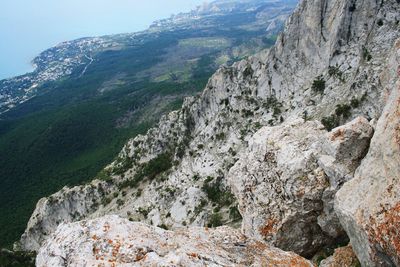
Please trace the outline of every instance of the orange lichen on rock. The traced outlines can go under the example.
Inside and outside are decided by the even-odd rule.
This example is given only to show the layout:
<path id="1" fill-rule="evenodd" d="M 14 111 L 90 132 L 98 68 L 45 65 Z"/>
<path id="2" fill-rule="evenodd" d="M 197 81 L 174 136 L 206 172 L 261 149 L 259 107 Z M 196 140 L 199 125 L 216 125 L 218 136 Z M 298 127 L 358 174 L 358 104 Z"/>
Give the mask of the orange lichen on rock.
<path id="1" fill-rule="evenodd" d="M 112 256 L 115 258 L 118 256 L 121 245 L 118 241 L 116 244 L 116 245 L 113 246 L 112 252 Z"/>
<path id="2" fill-rule="evenodd" d="M 394 260 L 396 265 L 400 265 L 400 202 L 392 208 L 388 210 L 382 209 L 381 213 L 383 217 L 382 219 L 370 216 L 370 224 L 366 227 L 370 242 L 378 245 Z"/>
<path id="3" fill-rule="evenodd" d="M 250 244 L 248 248 L 253 251 L 261 252 L 266 250 L 269 247 L 263 242 L 257 241 L 255 242 L 251 244 Z"/>
<path id="4" fill-rule="evenodd" d="M 188 256 L 191 257 L 196 258 L 200 258 L 198 254 L 193 252 L 194 253 L 188 253 Z"/>
<path id="5" fill-rule="evenodd" d="M 136 255 L 135 260 L 135 262 L 141 261 L 141 260 L 145 259 L 147 255 L 147 251 L 145 249 L 141 248 L 139 248 Z"/>
<path id="6" fill-rule="evenodd" d="M 332 133 L 331 137 L 331 141 L 336 141 L 334 140 L 341 138 L 339 139 L 344 139 L 344 130 L 341 128 L 339 128 L 339 129 Z"/>
<path id="7" fill-rule="evenodd" d="M 394 141 L 399 147 L 400 145 L 400 125 L 398 125 L 395 130 L 396 131 L 394 137 L 395 140 Z"/>
<path id="8" fill-rule="evenodd" d="M 98 248 L 94 243 L 92 250 L 93 254 L 96 258 L 97 260 L 99 257 L 100 248 Z"/>
<path id="9" fill-rule="evenodd" d="M 360 264 L 355 254 L 351 245 L 347 245 L 349 246 L 342 247 L 335 249 L 334 254 L 330 257 L 326 259 L 321 262 L 320 266 L 339 267 L 350 267 L 359 266 Z"/>
<path id="10" fill-rule="evenodd" d="M 274 233 L 276 231 L 275 229 L 275 225 L 277 222 L 277 220 L 275 219 L 268 219 L 265 225 L 261 227 L 260 227 L 259 231 L 260 233 L 263 237 L 267 237 Z"/>
<path id="11" fill-rule="evenodd" d="M 284 267 L 310 267 L 310 263 L 305 259 L 297 255 L 293 255 L 292 257 L 286 257 L 269 259 L 268 261 L 264 263 L 263 261 L 262 266 L 271 267 L 275 267 L 279 266 Z"/>

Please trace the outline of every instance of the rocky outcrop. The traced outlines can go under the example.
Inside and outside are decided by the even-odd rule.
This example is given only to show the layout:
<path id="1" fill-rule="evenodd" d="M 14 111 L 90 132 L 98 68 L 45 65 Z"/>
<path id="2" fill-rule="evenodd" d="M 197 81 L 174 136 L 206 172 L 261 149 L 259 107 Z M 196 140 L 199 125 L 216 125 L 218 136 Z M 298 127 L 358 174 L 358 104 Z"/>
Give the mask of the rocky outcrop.
<path id="1" fill-rule="evenodd" d="M 322 247 L 333 243 L 338 239 L 347 238 L 333 209 L 333 202 L 335 194 L 345 182 L 352 178 L 355 170 L 368 149 L 373 130 L 368 121 L 361 116 L 343 126 L 339 127 L 328 133 L 319 122 L 311 121 L 306 122 L 301 119 L 286 122 L 279 126 L 261 128 L 249 141 L 248 148 L 239 155 L 239 159 L 230 170 L 228 177 L 232 189 L 239 202 L 239 208 L 243 217 L 242 228 L 244 233 L 267 241 L 283 249 L 310 256 Z"/>
<path id="2" fill-rule="evenodd" d="M 327 134 L 323 141 L 322 146 L 321 153 L 318 157 L 318 164 L 323 170 L 329 181 L 329 186 L 324 192 L 322 198 L 324 205 L 324 211 L 318 218 L 318 223 L 322 230 L 327 233 L 332 238 L 340 238 L 346 236 L 343 229 L 334 210 L 334 198 L 337 191 L 342 187 L 344 183 L 350 180 L 354 177 L 354 172 L 368 151 L 369 146 L 374 130 L 368 121 L 363 117 L 358 117 L 347 124 L 336 128 Z"/>
<path id="3" fill-rule="evenodd" d="M 332 207 L 332 199 L 343 183 L 352 179 L 354 172 L 368 148 L 372 130 L 367 120 L 379 118 L 388 92 L 385 87 L 392 80 L 385 65 L 394 41 L 398 37 L 399 5 L 397 1 L 391 0 L 378 3 L 374 0 L 302 0 L 273 48 L 228 67 L 223 65 L 213 76 L 200 96 L 187 99 L 180 110 L 165 116 L 156 127 L 146 134 L 129 141 L 116 161 L 106 168 L 101 178 L 110 184 L 110 190 L 97 207 L 82 215 L 78 219 L 97 218 L 107 214 L 117 214 L 124 217 L 170 228 L 179 228 L 185 225 L 198 226 L 236 225 L 241 222 L 236 207 L 238 199 L 243 220 L 243 231 L 252 238 L 261 238 L 276 245 L 308 256 L 323 246 L 345 235 Z M 40 232 L 40 225 L 47 225 L 46 221 L 57 222 L 61 214 L 66 214 L 64 222 L 74 222 L 73 215 L 81 203 L 59 206 L 62 211 L 52 212 L 51 208 L 43 209 L 43 200 L 37 207 L 38 219 L 32 218 L 22 241 L 22 248 L 39 250 L 40 242 L 31 248 L 31 240 L 45 240 L 47 234 L 56 230 L 56 224 L 50 223 L 46 231 Z M 369 240 L 361 227 L 354 228 L 352 208 L 359 204 L 344 204 L 340 219 L 350 237 L 357 255 L 365 258 L 360 243 Z M 381 240 L 374 236 L 369 242 L 381 243 L 386 255 L 393 255 L 395 240 Z M 352 188 L 345 191 L 353 198 L 368 199 L 369 182 L 364 182 L 363 193 L 353 193 Z M 375 222 L 369 224 L 375 232 L 383 222 L 393 220 L 379 216 Z M 357 119 L 327 135 L 322 125 L 330 130 L 353 119 Z M 388 137 L 378 145 L 384 148 L 391 142 Z M 389 163 L 396 159 L 385 158 L 380 171 Z M 70 189 L 62 193 L 61 198 L 68 198 Z M 390 126 L 380 132 L 394 130 L 396 126 Z M 234 190 L 235 197 L 230 191 L 227 177 Z M 397 190 L 389 190 L 395 200 Z M 377 188 L 389 183 L 383 180 Z M 378 164 L 378 159 L 368 165 Z M 361 115 L 367 119 L 356 118 Z"/>
<path id="4" fill-rule="evenodd" d="M 300 267 L 313 266 L 310 262 L 295 254 L 282 251 L 255 240 L 247 238 L 238 231 L 227 227 L 220 227 L 215 229 L 197 228 L 180 229 L 174 232 L 136 222 L 130 222 L 117 216 L 107 216 L 93 220 L 80 222 L 66 225 L 62 224 L 40 250 L 36 262 L 36 266 L 41 267 L 49 266 L 56 267 L 68 266 L 72 267 L 77 266 L 287 266 Z"/>
<path id="5" fill-rule="evenodd" d="M 327 241 L 317 222 L 317 217 L 323 209 L 323 204 L 321 200 L 323 192 L 328 186 L 328 181 L 323 171 L 318 165 L 317 160 L 318 150 L 320 146 L 321 138 L 325 132 L 324 128 L 319 122 L 305 122 L 300 119 L 280 126 L 263 128 L 255 134 L 249 142 L 249 147 L 240 157 L 239 161 L 231 168 L 228 179 L 239 202 L 239 208 L 243 218 L 242 229 L 246 235 L 258 237 L 286 250 L 294 251 L 303 255 L 311 255 Z"/>
<path id="6" fill-rule="evenodd" d="M 37 203 L 37 207 L 32 215 L 27 227 L 27 231 L 21 236 L 21 244 L 23 244 L 23 250 L 32 251 L 36 251 L 47 237 L 52 234 L 59 224 L 67 222 L 80 220 L 85 217 L 87 213 L 93 212 L 100 205 L 99 201 L 110 192 L 110 185 L 104 182 L 99 181 L 95 181 L 87 186 L 75 187 L 71 189 L 66 188 L 47 198 L 43 198 Z M 16 244 L 16 249 L 20 249 L 18 244 Z M 75 211 L 73 213 L 69 212 L 71 210 Z"/>
<path id="7" fill-rule="evenodd" d="M 388 86 L 393 88 L 387 88 L 390 93 L 387 98 L 387 104 L 381 117 L 378 121 L 368 154 L 362 162 L 361 166 L 357 170 L 354 179 L 346 183 L 336 195 L 335 209 L 343 226 L 350 237 L 351 243 L 363 266 L 400 266 L 400 180 L 400 84 L 399 80 L 400 70 L 400 40 L 395 45 L 393 56 L 388 67 L 387 77 L 383 77 L 383 81 L 396 81 L 397 85 L 389 82 Z"/>

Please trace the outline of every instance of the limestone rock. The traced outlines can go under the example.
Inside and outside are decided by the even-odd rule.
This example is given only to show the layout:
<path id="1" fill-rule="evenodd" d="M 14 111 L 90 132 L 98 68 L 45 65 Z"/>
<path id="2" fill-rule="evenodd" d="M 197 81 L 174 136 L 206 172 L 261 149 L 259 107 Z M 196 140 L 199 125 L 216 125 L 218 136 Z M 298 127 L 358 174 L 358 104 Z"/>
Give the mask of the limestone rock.
<path id="1" fill-rule="evenodd" d="M 321 200 L 323 192 L 328 185 L 326 176 L 317 163 L 317 156 L 320 139 L 325 133 L 322 125 L 317 122 L 306 122 L 299 119 L 279 126 L 263 128 L 257 132 L 249 142 L 249 147 L 240 157 L 239 161 L 231 168 L 228 178 L 234 193 L 238 199 L 241 213 L 243 217 L 242 227 L 244 234 L 263 239 L 285 250 L 290 250 L 303 255 L 311 255 L 327 241 L 317 223 L 317 217 L 323 208 Z"/>
<path id="2" fill-rule="evenodd" d="M 336 193 L 342 186 L 346 182 L 353 178 L 355 169 L 360 165 L 361 161 L 368 151 L 369 146 L 374 130 L 368 121 L 363 117 L 359 117 L 340 127 L 338 127 L 329 132 L 323 142 L 321 155 L 318 158 L 318 164 L 325 172 L 329 180 L 329 187 L 324 191 L 322 199 L 324 203 L 324 212 L 318 218 L 318 223 L 324 232 L 328 233 L 332 238 L 345 238 L 345 233 L 338 219 L 334 210 L 334 198 Z"/>
<path id="3" fill-rule="evenodd" d="M 87 213 L 92 212 L 101 204 L 97 203 L 110 191 L 110 185 L 100 181 L 94 181 L 90 184 L 85 186 L 70 188 L 72 189 L 65 188 L 53 195 L 47 198 L 43 198 L 37 203 L 37 207 L 32 215 L 25 232 L 16 248 L 28 251 L 37 251 L 42 243 L 57 227 L 60 223 L 78 220 L 86 216 Z"/>
<path id="4" fill-rule="evenodd" d="M 362 116 L 352 121 L 327 133 L 319 122 L 311 121 L 305 122 L 301 119 L 286 122 L 279 126 L 261 128 L 249 141 L 248 148 L 239 155 L 239 160 L 230 170 L 228 178 L 234 193 L 238 199 L 241 213 L 243 217 L 242 229 L 245 234 L 266 240 L 279 247 L 286 250 L 292 250 L 302 255 L 311 255 L 322 246 L 331 244 L 337 239 L 346 239 L 346 235 L 334 211 L 333 202 L 335 194 L 345 182 L 352 178 L 355 170 L 368 149 L 373 130 L 368 121 Z"/>
<path id="5" fill-rule="evenodd" d="M 55 233 L 46 242 L 40 250 L 36 262 L 37 267 L 44 267 L 48 266 L 57 267 L 68 266 L 72 267 L 89 266 L 284 266 L 313 267 L 311 263 L 298 255 L 277 249 L 258 241 L 247 238 L 237 231 L 228 227 L 221 227 L 214 229 L 208 229 L 199 227 L 169 231 L 137 222 L 130 222 L 117 216 L 107 216 L 92 220 L 60 225 Z"/>
<path id="6" fill-rule="evenodd" d="M 235 214 L 236 200 L 231 194 L 226 177 L 234 173 L 231 168 L 243 153 L 260 162 L 259 166 L 253 162 L 247 162 L 256 174 L 254 178 L 242 166 L 241 171 L 247 175 L 242 180 L 257 183 L 264 179 L 257 169 L 267 171 L 264 165 L 271 164 L 276 173 L 267 173 L 271 180 L 264 189 L 258 188 L 264 202 L 265 195 L 276 196 L 272 201 L 271 214 L 261 213 L 268 210 L 256 196 L 252 199 L 239 195 L 246 233 L 261 237 L 259 226 L 264 225 L 263 232 L 273 242 L 285 248 L 290 247 L 300 253 L 308 254 L 334 237 L 341 234 L 336 227 L 328 228 L 331 209 L 324 218 L 320 216 L 325 210 L 336 189 L 330 192 L 323 168 L 330 181 L 329 165 L 315 153 L 320 149 L 308 146 L 321 137 L 322 126 L 314 122 L 307 122 L 305 128 L 294 133 L 286 131 L 286 137 L 276 132 L 277 136 L 291 140 L 294 144 L 282 144 L 283 151 L 269 143 L 274 153 L 286 152 L 276 162 L 280 167 L 274 166 L 274 161 L 262 163 L 264 155 L 251 154 L 251 149 L 247 149 L 249 140 L 257 145 L 252 136 L 262 127 L 275 126 L 300 117 L 310 120 L 323 120 L 335 125 L 343 124 L 360 115 L 371 120 L 380 116 L 388 92 L 384 86 L 392 81 L 385 66 L 393 43 L 400 35 L 398 28 L 400 6 L 396 0 L 390 0 L 379 3 L 375 0 L 302 0 L 287 23 L 284 31 L 278 38 L 276 45 L 270 49 L 229 66 L 222 66 L 210 79 L 205 89 L 199 96 L 186 99 L 181 109 L 163 117 L 158 125 L 145 134 L 130 140 L 122 150 L 117 160 L 105 169 L 108 187 L 105 193 L 86 191 L 87 185 L 57 193 L 60 200 L 54 203 L 43 200 L 39 202 L 21 242 L 22 248 L 36 250 L 56 228 L 59 223 L 96 218 L 109 214 L 117 214 L 123 217 L 157 225 L 164 225 L 174 229 L 185 225 L 198 226 L 211 225 L 214 218 L 218 223 L 236 225 L 241 222 L 239 216 L 231 219 L 231 213 Z M 314 81 L 319 78 L 325 81 L 324 88 L 313 89 Z M 98 196 L 98 206 L 81 210 L 81 206 L 92 207 L 93 199 L 90 194 Z M 333 173 L 347 173 L 346 169 L 335 167 Z M 258 148 L 254 148 L 254 153 L 265 152 L 260 143 Z M 287 157 L 295 165 L 289 166 L 282 157 Z M 352 176 L 340 177 L 336 181 L 347 180 Z M 273 215 L 278 222 L 265 220 Z M 242 186 L 238 182 L 236 192 L 241 192 Z M 154 167 L 159 162 L 163 163 L 163 168 Z M 287 231 L 279 226 L 287 226 L 292 232 Z M 278 221 L 289 217 L 292 221 Z M 302 132 L 308 139 L 302 141 Z M 291 243 L 287 237 L 292 237 L 295 242 Z M 260 133 L 274 131 L 263 129 Z M 79 196 L 71 198 L 73 192 Z M 351 170 L 357 165 L 351 163 Z M 248 164 L 242 157 L 241 162 Z"/>
<path id="7" fill-rule="evenodd" d="M 361 159 L 363 159 L 367 152 L 369 147 L 370 140 L 372 137 L 374 131 L 368 120 L 363 117 L 359 117 L 340 127 L 333 129 L 328 135 L 328 142 L 325 142 L 324 147 L 324 151 L 327 155 L 332 157 L 336 164 L 344 165 L 348 169 L 349 173 L 353 173 L 360 163 Z M 338 185 L 341 181 L 330 180 L 331 184 Z"/>
<path id="8" fill-rule="evenodd" d="M 350 246 L 342 247 L 335 249 L 334 254 L 321 262 L 319 266 L 320 267 L 355 267 L 360 266 L 360 264 L 351 246 L 352 245 L 348 245 Z"/>
<path id="9" fill-rule="evenodd" d="M 387 103 L 382 115 L 377 123 L 375 134 L 371 142 L 371 146 L 367 155 L 356 172 L 354 179 L 346 183 L 337 193 L 335 203 L 335 209 L 343 226 L 350 237 L 351 243 L 363 266 L 400 266 L 400 162 L 400 83 L 399 79 L 400 71 L 400 40 L 394 47 L 393 56 L 388 67 L 387 77 L 393 76 L 389 79 L 383 78 L 387 81 L 397 81 L 397 84 L 389 82 L 387 91 L 391 92 L 387 98 Z"/>

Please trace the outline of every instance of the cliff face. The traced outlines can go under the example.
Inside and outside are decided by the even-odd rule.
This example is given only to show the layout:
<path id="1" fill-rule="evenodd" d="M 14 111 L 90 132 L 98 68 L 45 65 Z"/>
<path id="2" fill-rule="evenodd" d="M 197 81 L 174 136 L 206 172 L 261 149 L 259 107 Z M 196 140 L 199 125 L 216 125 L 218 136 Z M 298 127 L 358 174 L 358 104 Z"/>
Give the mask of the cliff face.
<path id="1" fill-rule="evenodd" d="M 380 117 L 386 102 L 394 104 L 393 96 L 386 98 L 393 90 L 393 68 L 399 62 L 388 57 L 398 50 L 394 43 L 399 36 L 400 4 L 396 1 L 352 0 L 302 0 L 288 21 L 284 31 L 279 37 L 275 47 L 229 67 L 223 66 L 213 75 L 203 93 L 196 98 L 188 98 L 181 109 L 164 117 L 156 128 L 128 142 L 117 159 L 98 176 L 104 181 L 96 181 L 88 185 L 65 190 L 40 201 L 21 240 L 22 249 L 37 250 L 56 229 L 58 224 L 112 214 L 168 228 L 177 228 L 183 226 L 217 226 L 223 224 L 237 225 L 243 215 L 242 230 L 246 235 L 263 240 L 281 248 L 310 256 L 323 247 L 346 238 L 346 231 L 361 262 L 372 266 L 380 260 L 370 256 L 389 258 L 386 262 L 398 264 L 395 247 L 398 234 L 389 234 L 390 242 L 375 234 L 368 236 L 363 226 L 354 226 L 353 217 L 362 198 L 356 200 L 353 210 L 337 217 L 333 205 L 335 195 L 345 182 L 352 180 L 356 169 L 356 177 L 363 177 L 359 167 L 367 152 L 375 121 Z M 382 142 L 375 144 L 373 140 L 369 155 L 387 145 Z M 371 231 L 376 234 L 381 224 L 393 217 L 380 218 Z M 354 193 L 348 185 L 346 193 L 339 194 L 338 203 Z M 381 243 L 379 253 L 371 254 L 373 240 Z M 390 202 L 395 210 L 398 199 L 395 189 Z M 355 120 L 328 133 L 323 126 L 329 130 L 358 116 Z M 379 173 L 381 179 L 393 184 L 383 170 Z M 387 139 L 396 140 L 394 133 L 397 126 L 392 127 Z M 384 131 L 383 123 L 381 118 L 376 127 L 377 132 Z M 397 157 L 392 157 L 389 164 L 399 166 Z M 46 248 L 40 252 L 48 256 Z M 371 242 L 360 245 L 365 239 Z M 51 245 L 51 238 L 44 247 Z"/>
<path id="2" fill-rule="evenodd" d="M 377 123 L 376 132 L 371 142 L 371 146 L 367 155 L 356 172 L 355 178 L 343 186 L 336 196 L 335 207 L 341 222 L 349 236 L 356 252 L 364 266 L 400 266 L 400 180 L 400 79 L 400 39 L 394 46 L 392 55 L 387 66 L 387 73 L 381 78 L 389 82 L 387 90 L 392 92 L 386 98 L 386 106 L 381 117 Z"/>

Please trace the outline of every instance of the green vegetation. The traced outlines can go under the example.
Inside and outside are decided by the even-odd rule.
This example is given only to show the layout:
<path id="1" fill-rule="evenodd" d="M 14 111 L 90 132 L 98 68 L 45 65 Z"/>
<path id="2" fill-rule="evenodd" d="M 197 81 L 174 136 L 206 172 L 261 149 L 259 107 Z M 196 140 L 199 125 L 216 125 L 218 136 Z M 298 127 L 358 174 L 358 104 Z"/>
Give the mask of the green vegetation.
<path id="1" fill-rule="evenodd" d="M 121 175 L 125 173 L 125 172 L 133 167 L 133 159 L 129 157 L 124 157 L 126 158 L 118 158 L 116 162 L 116 166 L 112 169 L 113 174 L 117 175 Z"/>
<path id="2" fill-rule="evenodd" d="M 363 95 L 360 99 L 354 98 L 351 100 L 349 104 L 339 104 L 336 106 L 335 113 L 327 117 L 323 117 L 321 121 L 321 122 L 328 131 L 330 131 L 335 128 L 339 126 L 341 121 L 346 120 L 351 116 L 351 113 L 352 109 L 358 108 L 361 104 L 366 98 L 366 95 Z"/>
<path id="3" fill-rule="evenodd" d="M 222 226 L 223 224 L 222 219 L 223 221 L 222 215 L 219 213 L 212 213 L 210 217 L 207 224 L 208 227 L 215 227 Z"/>
<path id="4" fill-rule="evenodd" d="M 132 80 L 117 88 L 101 93 L 97 90 L 103 82 L 111 76 L 107 71 L 111 71 L 109 67 L 99 70 L 100 66 L 93 65 L 93 72 L 88 69 L 85 79 L 80 78 L 46 84 L 43 89 L 44 93 L 10 112 L 4 114 L 0 120 L 0 150 L 5 157 L 0 160 L 0 213 L 0 247 L 9 247 L 22 233 L 37 201 L 42 197 L 53 193 L 66 185 L 71 186 L 87 182 L 95 177 L 111 182 L 110 173 L 100 172 L 104 166 L 112 161 L 129 138 L 145 133 L 147 129 L 157 122 L 161 114 L 180 107 L 184 95 L 201 90 L 205 85 L 210 73 L 215 68 L 208 65 L 211 60 L 203 60 L 193 71 L 195 78 L 191 82 L 176 84 L 167 82 L 159 83 Z M 128 159 L 114 170 L 114 174 L 123 174 L 133 163 Z M 150 100 L 162 96 L 173 96 L 164 100 L 161 107 Z M 145 65 L 145 57 L 149 54 L 144 54 L 140 63 Z M 103 203 L 108 203 L 106 198 Z M 134 65 L 129 67 L 135 69 Z"/>
<path id="5" fill-rule="evenodd" d="M 321 122 L 328 131 L 330 131 L 336 127 L 339 126 L 339 122 L 337 117 L 334 115 L 332 115 L 328 117 L 323 117 L 321 121 Z"/>
<path id="6" fill-rule="evenodd" d="M 314 91 L 314 92 L 322 94 L 324 92 L 326 85 L 326 83 L 322 76 L 319 76 L 313 81 L 311 89 Z"/>
<path id="7" fill-rule="evenodd" d="M 100 171 L 96 176 L 96 179 L 102 180 L 108 182 L 112 182 L 112 178 L 109 172 L 105 170 Z"/>
<path id="8" fill-rule="evenodd" d="M 330 131 L 335 128 L 339 126 L 341 121 L 344 120 L 348 119 L 351 115 L 351 111 L 352 107 L 350 105 L 344 104 L 340 104 L 336 106 L 335 113 L 327 117 L 322 118 L 321 122 L 328 131 Z"/>
<path id="9" fill-rule="evenodd" d="M 162 223 L 161 225 L 158 225 L 158 227 L 164 229 L 165 230 L 169 230 L 168 226 L 166 224 Z"/>
<path id="10" fill-rule="evenodd" d="M 232 221 L 238 221 L 242 220 L 242 217 L 237 207 L 235 206 L 231 207 L 230 206 L 229 212 L 229 216 Z"/>
<path id="11" fill-rule="evenodd" d="M 199 205 L 195 207 L 194 211 L 194 215 L 191 220 L 192 223 L 196 217 L 202 212 L 204 208 L 207 204 L 208 203 L 207 200 L 203 199 L 201 200 Z"/>
<path id="12" fill-rule="evenodd" d="M 340 117 L 340 116 L 344 118 L 345 119 L 349 118 L 351 115 L 351 106 L 346 104 L 340 104 L 336 106 L 335 112 L 336 116 Z"/>
<path id="13" fill-rule="evenodd" d="M 343 82 L 344 82 L 343 73 L 344 72 L 340 71 L 339 67 L 335 66 L 329 66 L 328 73 L 331 77 L 335 77 L 336 78 Z"/>
<path id="14" fill-rule="evenodd" d="M 175 83 L 171 81 L 155 83 L 148 80 L 135 78 L 137 72 L 160 62 L 165 47 L 177 44 L 175 40 L 186 33 L 171 33 L 154 40 L 148 40 L 145 47 L 129 48 L 119 51 L 106 51 L 98 55 L 99 59 L 87 71 L 83 78 L 78 77 L 43 85 L 41 89 L 42 94 L 25 103 L 0 117 L 0 150 L 5 157 L 0 160 L 0 214 L 0 247 L 9 247 L 22 233 L 37 201 L 42 197 L 53 193 L 66 185 L 71 186 L 87 182 L 95 177 L 111 182 L 111 174 L 100 170 L 114 159 L 126 141 L 130 138 L 143 133 L 157 122 L 161 114 L 179 108 L 185 95 L 194 93 L 204 88 L 208 78 L 217 66 L 213 65 L 213 55 L 202 55 L 192 70 L 192 78 L 189 82 Z M 131 167 L 132 162 L 129 158 L 113 169 L 113 174 L 121 174 Z M 119 73 L 125 73 L 124 82 L 111 85 L 106 90 L 98 91 Z M 158 103 L 151 100 L 160 97 L 164 100 Z M 109 203 L 110 199 L 104 198 L 103 204 Z"/>
<path id="15" fill-rule="evenodd" d="M 226 136 L 226 134 L 222 132 L 220 134 L 219 132 L 216 136 L 216 140 L 221 141 L 225 140 Z"/>
<path id="16" fill-rule="evenodd" d="M 172 161 L 173 159 L 171 154 L 167 153 L 162 153 L 142 166 L 137 172 L 132 179 L 123 182 L 118 186 L 122 189 L 128 187 L 132 188 L 137 186 L 142 180 L 146 178 L 152 180 L 157 176 L 162 173 L 168 170 L 172 167 Z"/>
<path id="17" fill-rule="evenodd" d="M 254 72 L 251 66 L 250 65 L 246 67 L 243 73 L 243 76 L 245 79 L 249 77 L 253 77 L 252 76 Z"/>
<path id="18" fill-rule="evenodd" d="M 6 250 L 0 250 L 0 266 L 5 267 L 34 267 L 35 265 L 35 254 L 33 253 L 17 252 L 13 252 Z"/>
<path id="19" fill-rule="evenodd" d="M 145 208 L 141 207 L 139 207 L 137 211 L 138 212 L 143 215 L 143 216 L 146 220 L 148 215 L 152 209 L 152 207 Z"/>
<path id="20" fill-rule="evenodd" d="M 303 112 L 302 117 L 304 121 L 308 121 L 309 120 L 308 111 L 306 110 L 304 111 Z"/>
<path id="21" fill-rule="evenodd" d="M 366 47 L 363 47 L 363 51 L 362 53 L 363 59 L 367 61 L 368 63 L 371 59 L 372 61 L 372 56 L 369 51 Z"/>
<path id="22" fill-rule="evenodd" d="M 205 181 L 203 185 L 202 189 L 206 194 L 209 200 L 210 200 L 214 203 L 218 204 L 220 206 L 228 206 L 232 204 L 235 200 L 235 198 L 233 194 L 228 190 L 223 188 L 222 181 L 222 179 L 220 178 L 215 179 L 215 182 L 213 177 L 208 177 Z"/>
<path id="23" fill-rule="evenodd" d="M 360 104 L 360 100 L 359 100 L 355 98 L 353 98 L 350 103 L 351 107 L 354 108 L 358 108 Z"/>
<path id="24" fill-rule="evenodd" d="M 210 37 L 200 37 L 198 38 L 194 38 L 184 39 L 179 42 L 179 46 L 184 47 L 188 47 L 192 49 L 193 49 L 193 47 L 214 48 L 212 49 L 218 48 L 220 49 L 229 47 L 231 44 L 230 45 L 230 40 L 226 38 Z"/>
<path id="25" fill-rule="evenodd" d="M 198 174 L 194 174 L 193 179 L 194 181 L 198 181 L 200 179 L 200 175 Z"/>

